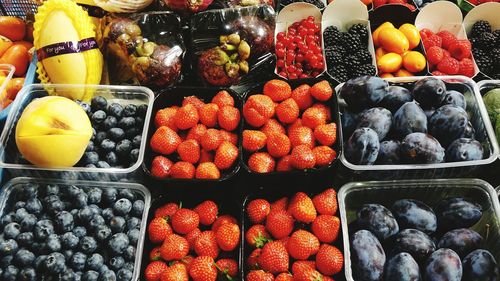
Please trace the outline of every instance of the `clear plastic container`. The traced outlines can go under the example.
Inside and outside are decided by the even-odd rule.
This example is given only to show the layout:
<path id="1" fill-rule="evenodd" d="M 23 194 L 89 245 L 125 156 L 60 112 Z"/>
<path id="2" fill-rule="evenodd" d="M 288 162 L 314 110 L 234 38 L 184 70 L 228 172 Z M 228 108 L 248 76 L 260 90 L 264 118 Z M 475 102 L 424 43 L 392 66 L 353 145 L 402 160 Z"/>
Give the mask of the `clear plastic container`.
<path id="1" fill-rule="evenodd" d="M 450 162 L 435 164 L 409 164 L 387 165 L 356 165 L 349 162 L 346 158 L 343 152 L 340 157 L 341 162 L 345 168 L 356 175 L 368 179 L 408 179 L 462 177 L 470 177 L 476 174 L 481 166 L 493 163 L 498 157 L 499 150 L 497 141 L 477 84 L 472 79 L 462 76 L 442 76 L 433 78 L 442 79 L 446 84 L 448 89 L 456 90 L 463 93 L 467 104 L 466 112 L 468 113 L 469 119 L 476 131 L 475 138 L 483 144 L 485 158 L 481 160 L 458 162 Z M 404 78 L 394 78 L 386 79 L 390 85 L 409 86 L 416 81 L 427 77 L 406 77 Z M 343 114 L 347 106 L 340 93 L 343 83 L 335 88 L 339 102 L 340 114 Z M 349 135 L 343 135 L 342 147 L 344 145 L 344 141 L 348 141 Z"/>
<path id="2" fill-rule="evenodd" d="M 104 189 L 112 187 L 118 189 L 129 189 L 141 194 L 144 201 L 144 209 L 141 220 L 140 233 L 136 248 L 136 254 L 134 265 L 133 280 L 138 280 L 140 272 L 142 257 L 139 253 L 142 253 L 144 245 L 144 240 L 146 232 L 148 214 L 151 204 L 151 195 L 148 189 L 142 185 L 133 183 L 108 182 L 98 181 L 61 180 L 55 179 L 47 179 L 24 177 L 19 177 L 11 180 L 2 187 L 2 192 L 0 196 L 0 218 L 4 216 L 7 212 L 6 208 L 10 207 L 16 203 L 16 194 L 23 189 L 23 185 L 30 183 L 45 184 L 70 185 L 81 186 L 89 186 Z"/>
<path id="3" fill-rule="evenodd" d="M 483 180 L 475 179 L 440 179 L 438 180 L 383 181 L 359 182 L 355 182 L 349 183 L 343 186 L 338 193 L 338 197 L 344 244 L 344 255 L 345 275 L 347 281 L 354 281 L 352 273 L 350 254 L 349 231 L 349 224 L 356 219 L 356 213 L 363 204 L 370 203 L 377 203 L 389 207 L 397 200 L 402 199 L 414 199 L 422 201 L 433 208 L 440 200 L 450 197 L 463 197 L 481 205 L 483 210 L 482 219 L 471 228 L 479 233 L 484 239 L 483 248 L 490 251 L 497 261 L 500 259 L 500 226 L 498 220 L 500 216 L 500 206 L 497 194 L 493 187 Z"/>
<path id="4" fill-rule="evenodd" d="M 128 167 L 97 168 L 75 167 L 53 168 L 41 168 L 27 163 L 22 157 L 17 148 L 15 140 L 15 130 L 17 122 L 26 106 L 35 98 L 47 96 L 47 91 L 55 91 L 58 95 L 62 95 L 66 92 L 84 87 L 94 89 L 94 96 L 103 96 L 110 102 L 115 102 L 123 105 L 132 104 L 147 104 L 148 108 L 144 121 L 144 127 L 142 131 L 142 140 L 147 140 L 148 126 L 151 116 L 154 94 L 151 90 L 145 87 L 131 86 L 83 85 L 50 85 L 32 84 L 22 89 L 18 97 L 12 105 L 12 108 L 0 137 L 0 167 L 4 168 L 10 173 L 12 177 L 21 176 L 29 176 L 45 178 L 82 179 L 83 180 L 105 180 L 109 181 L 124 180 L 128 180 L 135 181 L 140 179 L 142 175 L 142 169 L 139 169 L 143 161 L 146 141 L 141 141 L 140 151 L 138 159 L 132 166 Z"/>
<path id="5" fill-rule="evenodd" d="M 13 76 L 15 71 L 15 67 L 13 65 L 7 64 L 0 64 L 0 72 L 4 73 L 5 74 L 6 72 L 6 77 L 2 84 L 0 84 L 0 95 L 6 89 L 7 85 Z M 2 106 L 3 108 L 3 105 Z"/>
<path id="6" fill-rule="evenodd" d="M 500 89 L 500 80 L 483 80 L 477 83 L 478 85 L 481 96 L 483 96 L 489 91 L 493 89 Z M 499 141 L 498 143 L 498 138 L 496 138 L 496 143 L 500 146 Z M 491 120 L 490 118 L 490 122 L 491 122 L 493 126 L 495 126 Z M 500 133 L 496 133 L 495 136 L 500 135 Z M 499 153 L 499 159 L 500 157 L 500 151 Z"/>

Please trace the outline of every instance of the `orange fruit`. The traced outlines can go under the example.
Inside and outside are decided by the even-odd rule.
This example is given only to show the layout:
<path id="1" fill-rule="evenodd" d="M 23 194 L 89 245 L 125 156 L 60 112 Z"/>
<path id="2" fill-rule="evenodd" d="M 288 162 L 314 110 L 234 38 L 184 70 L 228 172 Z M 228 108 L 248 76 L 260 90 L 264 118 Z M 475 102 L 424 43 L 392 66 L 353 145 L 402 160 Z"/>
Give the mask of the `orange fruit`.
<path id="1" fill-rule="evenodd" d="M 279 104 L 276 108 L 276 114 L 279 121 L 283 123 L 288 124 L 295 122 L 299 115 L 299 109 L 298 105 L 293 98 L 288 98 Z"/>
<path id="2" fill-rule="evenodd" d="M 10 64 L 16 67 L 14 72 L 15 76 L 23 76 L 26 72 L 30 60 L 28 50 L 25 46 L 21 45 L 13 45 L 5 51 L 0 59 L 0 64 Z"/>
<path id="3" fill-rule="evenodd" d="M 398 70 L 402 67 L 402 56 L 396 53 L 388 53 L 384 55 L 377 61 L 377 66 L 379 71 L 383 73 L 390 73 L 394 72 Z"/>
<path id="4" fill-rule="evenodd" d="M 289 98 L 291 95 L 292 90 L 290 86 L 286 81 L 275 79 L 269 81 L 264 85 L 263 90 L 263 94 L 270 97 L 274 102 L 279 102 Z"/>
<path id="5" fill-rule="evenodd" d="M 380 78 L 393 78 L 394 76 L 393 74 L 389 73 L 381 73 L 383 74 L 379 74 Z M 398 70 L 401 71 L 401 70 L 402 69 Z"/>
<path id="6" fill-rule="evenodd" d="M 250 96 L 244 105 L 243 110 L 243 115 L 246 122 L 250 125 L 254 127 L 260 127 L 266 123 L 275 113 L 275 107 L 274 103 L 270 97 L 265 95 L 258 94 Z"/>
<path id="7" fill-rule="evenodd" d="M 394 75 L 390 74 L 391 76 L 389 77 L 407 77 L 414 76 L 414 74 L 402 68 L 402 69 L 399 70 L 394 73 Z M 383 78 L 385 77 L 380 76 Z"/>
<path id="8" fill-rule="evenodd" d="M 389 52 L 393 52 L 398 54 L 402 54 L 409 50 L 409 41 L 404 34 L 404 33 L 397 29 L 388 27 L 381 30 L 378 35 L 378 41 L 381 47 L 382 47 Z"/>
<path id="9" fill-rule="evenodd" d="M 381 47 L 380 47 L 376 49 L 375 56 L 377 61 L 384 55 L 388 53 Z"/>
<path id="10" fill-rule="evenodd" d="M 388 22 L 385 22 L 377 28 L 372 34 L 373 40 L 375 47 L 379 47 L 379 34 L 381 31 L 382 30 L 386 28 L 394 28 L 394 26 L 392 23 Z"/>
<path id="11" fill-rule="evenodd" d="M 403 64 L 404 68 L 410 72 L 416 73 L 424 70 L 426 66 L 426 59 L 420 52 L 416 51 L 411 51 L 406 53 L 403 57 Z"/>
<path id="12" fill-rule="evenodd" d="M 251 171 L 258 173 L 269 173 L 273 171 L 274 171 L 275 165 L 275 161 L 273 157 L 267 153 L 265 152 L 257 152 L 253 154 L 249 158 L 248 162 L 248 166 Z"/>
<path id="13" fill-rule="evenodd" d="M 405 23 L 399 27 L 399 31 L 401 31 L 409 41 L 409 49 L 411 50 L 418 46 L 418 43 L 419 45 L 421 39 L 419 30 L 417 29 L 415 25 L 407 23 Z"/>
<path id="14" fill-rule="evenodd" d="M 291 147 L 291 143 L 289 138 L 284 134 L 272 134 L 268 136 L 266 146 L 268 153 L 272 156 L 277 158 L 282 157 L 286 155 L 290 152 Z"/>
<path id="15" fill-rule="evenodd" d="M 13 41 L 17 41 L 21 40 L 25 37 L 26 31 L 26 26 L 25 22 L 21 19 L 16 17 L 8 16 L 1 16 L 0 19 L 0 35 L 4 36 L 8 38 Z"/>

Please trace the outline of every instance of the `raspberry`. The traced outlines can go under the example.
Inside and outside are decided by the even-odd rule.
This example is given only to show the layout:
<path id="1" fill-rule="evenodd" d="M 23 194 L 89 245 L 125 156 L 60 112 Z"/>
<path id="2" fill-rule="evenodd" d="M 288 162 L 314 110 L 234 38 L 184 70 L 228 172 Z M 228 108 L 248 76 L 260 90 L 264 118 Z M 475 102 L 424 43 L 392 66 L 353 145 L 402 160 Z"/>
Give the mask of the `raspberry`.
<path id="1" fill-rule="evenodd" d="M 431 64 L 438 64 L 444 57 L 443 49 L 437 46 L 433 46 L 428 49 L 426 49 L 427 57 L 428 62 Z"/>
<path id="2" fill-rule="evenodd" d="M 459 70 L 458 74 L 463 75 L 469 77 L 473 77 L 475 72 L 474 68 L 474 64 L 472 60 L 469 58 L 463 58 L 459 63 Z"/>
<path id="3" fill-rule="evenodd" d="M 429 29 L 425 28 L 420 31 L 420 35 L 422 40 L 426 39 L 431 36 L 435 34 Z"/>
<path id="4" fill-rule="evenodd" d="M 455 35 L 448 31 L 445 30 L 438 32 L 436 35 L 442 38 L 442 47 L 445 49 L 449 49 L 450 46 L 457 41 L 457 39 Z"/>
<path id="5" fill-rule="evenodd" d="M 373 3 L 374 7 L 376 8 L 383 5 L 387 4 L 387 0 L 374 0 Z"/>
<path id="6" fill-rule="evenodd" d="M 450 57 L 446 57 L 448 58 L 444 58 L 437 66 L 437 69 L 442 72 L 449 75 L 454 75 L 458 73 L 459 71 L 459 62 L 455 59 Z"/>
<path id="7" fill-rule="evenodd" d="M 441 37 L 440 37 L 436 35 L 432 35 L 427 38 L 423 40 L 423 43 L 424 47 L 426 50 L 433 46 L 436 46 L 441 47 L 442 45 L 442 41 Z"/>
<path id="8" fill-rule="evenodd" d="M 444 58 L 448 58 L 452 56 L 451 55 L 449 51 L 445 49 L 443 49 L 443 52 Z"/>
<path id="9" fill-rule="evenodd" d="M 437 70 L 435 72 L 434 70 L 431 74 L 434 76 L 445 76 L 446 74 Z"/>
<path id="10" fill-rule="evenodd" d="M 451 44 L 448 50 L 450 52 L 451 56 L 459 60 L 461 60 L 465 58 L 470 58 L 471 54 L 471 43 L 467 40 L 457 40 L 455 43 Z"/>

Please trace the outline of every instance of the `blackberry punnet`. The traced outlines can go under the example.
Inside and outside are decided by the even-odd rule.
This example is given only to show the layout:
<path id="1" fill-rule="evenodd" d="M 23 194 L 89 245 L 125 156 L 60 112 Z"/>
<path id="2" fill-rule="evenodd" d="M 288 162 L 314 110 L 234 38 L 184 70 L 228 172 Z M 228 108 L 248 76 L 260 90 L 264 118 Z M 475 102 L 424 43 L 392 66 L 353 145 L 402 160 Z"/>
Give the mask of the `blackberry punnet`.
<path id="1" fill-rule="evenodd" d="M 342 34 L 338 28 L 334 26 L 330 26 L 326 28 L 325 28 L 323 36 L 324 36 L 324 40 L 325 48 L 341 45 L 342 41 Z"/>
<path id="2" fill-rule="evenodd" d="M 477 43 L 478 46 L 482 49 L 486 51 L 488 51 L 495 47 L 496 43 L 496 38 L 492 33 L 486 32 L 487 33 L 483 33 L 479 38 L 479 40 Z"/>
<path id="3" fill-rule="evenodd" d="M 361 63 L 368 64 L 372 62 L 372 56 L 368 50 L 364 49 L 362 50 L 360 50 L 356 55 Z"/>
<path id="4" fill-rule="evenodd" d="M 340 81 L 345 81 L 349 79 L 346 67 L 343 65 L 338 65 L 328 70 L 328 73 L 333 77 Z"/>
<path id="5" fill-rule="evenodd" d="M 327 64 L 328 67 L 332 67 L 336 65 L 344 63 L 343 62 L 343 57 L 341 53 L 336 52 L 332 50 L 326 50 L 325 53 Z"/>
<path id="6" fill-rule="evenodd" d="M 359 36 L 357 35 L 352 34 L 348 33 L 344 33 L 342 39 L 343 37 L 343 45 L 347 52 L 351 54 L 355 53 L 360 50 L 362 46 Z"/>
<path id="7" fill-rule="evenodd" d="M 491 32 L 491 26 L 488 21 L 481 20 L 479 21 L 478 21 L 472 26 L 471 33 L 471 37 L 478 37 L 482 35 L 483 33 L 487 32 Z"/>
<path id="8" fill-rule="evenodd" d="M 355 73 L 357 77 L 368 75 L 369 76 L 375 76 L 376 72 L 376 69 L 374 65 L 370 64 L 363 64 L 358 67 Z"/>
<path id="9" fill-rule="evenodd" d="M 351 27 L 350 27 L 348 32 L 351 34 L 356 35 L 358 36 L 361 41 L 361 43 L 365 45 L 366 46 L 368 42 L 368 31 L 366 27 L 362 24 L 356 24 Z"/>

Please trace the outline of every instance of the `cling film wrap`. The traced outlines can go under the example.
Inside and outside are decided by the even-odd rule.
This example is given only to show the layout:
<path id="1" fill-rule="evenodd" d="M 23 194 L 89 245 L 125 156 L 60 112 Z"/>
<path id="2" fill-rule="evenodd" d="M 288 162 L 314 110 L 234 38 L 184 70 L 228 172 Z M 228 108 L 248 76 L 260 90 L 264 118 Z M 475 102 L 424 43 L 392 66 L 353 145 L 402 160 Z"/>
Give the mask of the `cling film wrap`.
<path id="1" fill-rule="evenodd" d="M 103 42 L 108 65 L 110 84 L 138 84 L 157 89 L 173 85 L 181 80 L 181 70 L 185 49 L 179 17 L 172 12 L 153 12 L 137 14 L 124 17 L 108 16 L 104 21 Z"/>

